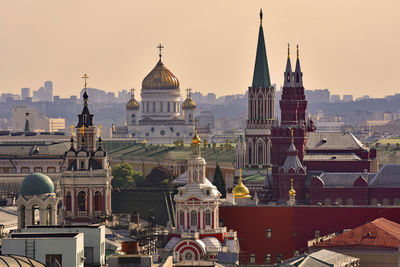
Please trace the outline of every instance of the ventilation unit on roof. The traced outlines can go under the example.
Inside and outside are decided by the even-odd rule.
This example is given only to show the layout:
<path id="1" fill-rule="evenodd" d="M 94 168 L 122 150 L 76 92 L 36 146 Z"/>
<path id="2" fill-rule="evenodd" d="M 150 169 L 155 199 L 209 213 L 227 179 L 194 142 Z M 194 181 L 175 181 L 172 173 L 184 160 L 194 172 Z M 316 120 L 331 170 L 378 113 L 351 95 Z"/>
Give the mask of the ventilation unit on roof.
<path id="1" fill-rule="evenodd" d="M 323 138 L 322 141 L 324 143 L 328 142 L 327 141 L 327 138 Z"/>

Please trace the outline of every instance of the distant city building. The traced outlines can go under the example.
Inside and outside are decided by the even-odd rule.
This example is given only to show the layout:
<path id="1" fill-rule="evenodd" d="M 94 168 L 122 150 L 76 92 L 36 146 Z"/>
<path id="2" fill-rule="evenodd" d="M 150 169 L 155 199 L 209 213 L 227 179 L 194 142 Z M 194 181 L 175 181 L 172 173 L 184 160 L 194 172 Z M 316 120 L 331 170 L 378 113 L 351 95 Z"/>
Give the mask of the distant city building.
<path id="1" fill-rule="evenodd" d="M 209 127 L 210 129 L 214 129 L 215 127 L 215 118 L 214 114 L 209 111 L 201 111 L 199 115 L 197 117 L 198 121 L 198 125 L 200 126 Z"/>
<path id="2" fill-rule="evenodd" d="M 30 97 L 30 88 L 21 88 L 21 100 L 24 100 Z"/>
<path id="3" fill-rule="evenodd" d="M 330 102 L 333 103 L 341 101 L 340 95 L 331 95 Z"/>
<path id="4" fill-rule="evenodd" d="M 330 101 L 330 91 L 327 89 L 316 89 L 314 90 L 305 90 L 305 93 L 306 97 L 310 103 L 329 103 Z"/>
<path id="5" fill-rule="evenodd" d="M 40 87 L 37 91 L 33 91 L 33 99 L 37 100 L 38 101 L 45 101 L 52 102 L 53 100 L 53 84 L 51 81 L 47 81 L 44 83 L 44 87 Z"/>
<path id="6" fill-rule="evenodd" d="M 353 95 L 343 95 L 343 101 L 346 102 L 352 102 L 353 100 Z"/>
<path id="7" fill-rule="evenodd" d="M 6 93 L 2 93 L 0 97 L 0 98 L 2 102 L 6 102 L 14 100 L 19 100 L 20 98 L 20 96 L 16 94 Z"/>
<path id="8" fill-rule="evenodd" d="M 216 103 L 216 94 L 214 93 L 208 93 L 207 96 L 207 103 L 211 105 L 217 104 Z"/>
<path id="9" fill-rule="evenodd" d="M 24 105 L 20 106 L 14 106 L 12 109 L 12 131 L 25 131 L 25 125 L 28 118 L 30 131 L 47 132 L 65 131 L 65 118 L 47 118 L 39 114 L 38 109 L 33 107 L 29 107 Z"/>

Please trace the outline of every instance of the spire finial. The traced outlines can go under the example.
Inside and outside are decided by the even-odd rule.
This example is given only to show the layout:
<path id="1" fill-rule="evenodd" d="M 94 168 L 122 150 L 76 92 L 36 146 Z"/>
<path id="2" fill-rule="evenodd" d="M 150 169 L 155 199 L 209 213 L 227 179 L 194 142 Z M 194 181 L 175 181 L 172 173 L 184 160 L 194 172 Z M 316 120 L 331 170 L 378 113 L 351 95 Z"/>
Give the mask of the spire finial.
<path id="1" fill-rule="evenodd" d="M 73 133 L 74 125 L 72 124 L 70 125 L 71 133 L 71 137 L 73 137 Z"/>
<path id="2" fill-rule="evenodd" d="M 290 44 L 288 42 L 287 46 L 288 44 L 288 60 L 290 57 Z"/>
<path id="3" fill-rule="evenodd" d="M 160 43 L 157 47 L 159 50 L 159 57 L 161 60 L 162 54 L 162 49 L 165 47 Z"/>
<path id="4" fill-rule="evenodd" d="M 260 8 L 260 14 L 259 12 L 260 18 L 260 27 L 262 25 L 263 15 L 262 8 Z"/>
<path id="5" fill-rule="evenodd" d="M 242 170 L 240 167 L 239 172 L 239 179 L 242 180 Z"/>
<path id="6" fill-rule="evenodd" d="M 297 59 L 299 59 L 299 45 L 297 43 Z"/>
<path id="7" fill-rule="evenodd" d="M 99 138 L 101 136 L 101 132 L 102 126 L 100 123 L 98 127 L 99 131 Z"/>
<path id="8" fill-rule="evenodd" d="M 81 130 L 81 135 L 84 136 L 85 128 L 85 127 L 83 124 L 80 130 Z"/>
<path id="9" fill-rule="evenodd" d="M 85 73 L 82 78 L 84 79 L 84 89 L 86 93 L 87 87 L 87 79 L 90 77 Z"/>
<path id="10" fill-rule="evenodd" d="M 134 94 L 135 88 L 132 87 L 130 90 L 131 92 L 131 98 L 134 98 Z"/>
<path id="11" fill-rule="evenodd" d="M 291 131 L 291 142 L 294 142 L 294 130 L 293 129 L 289 130 Z"/>

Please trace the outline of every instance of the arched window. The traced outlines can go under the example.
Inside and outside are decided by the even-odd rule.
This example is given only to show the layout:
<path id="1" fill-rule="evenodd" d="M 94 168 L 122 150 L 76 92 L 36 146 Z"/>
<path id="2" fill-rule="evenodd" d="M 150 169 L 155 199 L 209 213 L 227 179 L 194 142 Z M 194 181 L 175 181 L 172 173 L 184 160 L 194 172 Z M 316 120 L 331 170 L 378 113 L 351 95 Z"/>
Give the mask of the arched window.
<path id="1" fill-rule="evenodd" d="M 384 198 L 383 200 L 382 198 L 382 205 L 388 206 L 389 204 L 390 206 L 390 202 L 388 198 Z"/>
<path id="2" fill-rule="evenodd" d="M 21 228 L 25 228 L 26 224 L 25 219 L 26 221 L 25 212 L 26 210 L 24 205 L 23 204 L 20 208 L 20 216 Z"/>
<path id="3" fill-rule="evenodd" d="M 134 123 L 136 122 L 136 118 L 135 114 L 132 114 L 131 117 L 131 122 Z"/>
<path id="4" fill-rule="evenodd" d="M 260 142 L 258 146 L 258 164 L 262 165 L 263 163 L 263 157 L 264 153 L 262 152 L 264 152 L 263 148 L 263 144 Z"/>
<path id="5" fill-rule="evenodd" d="M 210 226 L 211 224 L 211 212 L 208 210 L 206 210 L 205 213 L 205 224 L 206 226 Z"/>
<path id="6" fill-rule="evenodd" d="M 331 201 L 330 198 L 325 198 L 324 203 L 324 205 L 330 206 L 331 205 Z"/>
<path id="7" fill-rule="evenodd" d="M 189 116 L 188 120 L 189 118 L 189 122 L 192 122 L 192 114 L 190 112 L 188 118 Z"/>
<path id="8" fill-rule="evenodd" d="M 78 194 L 78 211 L 86 211 L 86 193 L 84 191 L 80 191 Z"/>
<path id="9" fill-rule="evenodd" d="M 34 225 L 39 224 L 40 226 L 40 217 L 39 206 L 37 205 L 33 205 L 32 208 L 32 225 Z"/>
<path id="10" fill-rule="evenodd" d="M 190 214 L 190 226 L 193 227 L 197 227 L 197 212 L 194 210 L 192 210 Z"/>
<path id="11" fill-rule="evenodd" d="M 154 101 L 152 104 L 152 111 L 155 112 L 156 112 L 156 104 Z"/>
<path id="12" fill-rule="evenodd" d="M 167 111 L 169 114 L 170 110 L 170 102 L 168 102 L 167 107 Z"/>
<path id="13" fill-rule="evenodd" d="M 393 205 L 398 206 L 400 205 L 400 199 L 399 198 L 395 198 L 393 201 Z"/>
<path id="14" fill-rule="evenodd" d="M 51 205 L 48 205 L 46 209 L 46 225 L 52 225 L 52 209 Z"/>
<path id="15" fill-rule="evenodd" d="M 97 211 L 101 211 L 102 209 L 102 196 L 100 192 L 98 191 L 96 191 L 94 195 L 94 210 Z"/>
<path id="16" fill-rule="evenodd" d="M 378 204 L 378 200 L 376 198 L 372 198 L 374 199 L 371 199 L 370 205 L 377 205 Z"/>
<path id="17" fill-rule="evenodd" d="M 352 198 L 348 198 L 346 201 L 346 205 L 354 205 L 354 203 Z"/>
<path id="18" fill-rule="evenodd" d="M 163 102 L 160 102 L 160 112 L 163 112 Z"/>
<path id="19" fill-rule="evenodd" d="M 72 200 L 71 196 L 71 192 L 68 191 L 66 194 L 65 204 L 66 208 L 66 211 L 71 211 L 71 204 Z"/>
<path id="20" fill-rule="evenodd" d="M 184 227 L 184 212 L 185 211 L 181 210 L 179 212 L 179 226 Z"/>
<path id="21" fill-rule="evenodd" d="M 338 205 L 342 205 L 342 199 L 341 198 L 337 198 L 335 201 L 335 205 L 337 202 Z"/>
<path id="22" fill-rule="evenodd" d="M 149 112 L 149 102 L 146 102 L 146 111 Z"/>

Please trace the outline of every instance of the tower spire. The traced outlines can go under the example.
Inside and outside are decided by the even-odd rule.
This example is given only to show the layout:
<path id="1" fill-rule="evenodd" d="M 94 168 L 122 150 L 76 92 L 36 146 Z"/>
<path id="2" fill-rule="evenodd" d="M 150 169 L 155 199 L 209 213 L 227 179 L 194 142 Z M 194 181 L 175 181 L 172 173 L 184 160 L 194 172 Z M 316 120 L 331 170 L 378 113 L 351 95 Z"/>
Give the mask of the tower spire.
<path id="1" fill-rule="evenodd" d="M 254 72 L 253 77 L 252 87 L 255 88 L 261 87 L 264 88 L 268 88 L 271 86 L 269 70 L 268 66 L 266 49 L 265 44 L 263 29 L 262 22 L 263 14 L 261 8 L 260 13 L 260 23 L 258 39 L 256 57 Z"/>
<path id="2" fill-rule="evenodd" d="M 287 60 L 286 69 L 284 73 L 284 87 L 291 87 L 292 85 L 292 70 L 290 56 L 290 45 L 288 42 L 288 51 Z"/>
<path id="3" fill-rule="evenodd" d="M 295 71 L 295 77 L 294 75 L 295 81 L 295 86 L 298 87 L 303 87 L 303 84 L 302 79 L 303 73 L 301 71 L 299 56 L 299 45 L 297 45 L 297 55 Z"/>
<path id="4" fill-rule="evenodd" d="M 159 57 L 161 61 L 162 53 L 162 49 L 165 47 L 160 43 L 157 47 L 159 50 Z"/>

